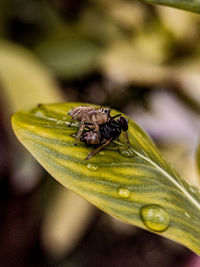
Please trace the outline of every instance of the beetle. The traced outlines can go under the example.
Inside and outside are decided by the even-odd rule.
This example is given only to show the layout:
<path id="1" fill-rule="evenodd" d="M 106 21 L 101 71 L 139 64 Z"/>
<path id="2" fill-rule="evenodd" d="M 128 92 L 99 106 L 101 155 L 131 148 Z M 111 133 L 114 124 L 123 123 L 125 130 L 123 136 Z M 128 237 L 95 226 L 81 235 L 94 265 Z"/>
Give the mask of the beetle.
<path id="1" fill-rule="evenodd" d="M 99 136 L 100 139 L 99 126 L 101 125 L 108 122 L 112 119 L 114 118 L 110 116 L 110 114 L 111 110 L 107 108 L 97 108 L 86 106 L 80 106 L 74 108 L 68 112 L 68 116 L 69 114 L 72 118 L 71 123 L 73 120 L 77 120 L 81 122 L 80 127 L 75 139 L 75 145 L 77 144 L 77 140 L 81 138 L 80 137 L 83 131 L 86 126 L 90 129 L 94 129 L 94 130 Z M 120 116 L 120 113 L 119 115 L 116 116 Z"/>
<path id="2" fill-rule="evenodd" d="M 89 154 L 86 158 L 86 160 L 90 159 L 104 148 L 112 141 L 118 138 L 121 133 L 122 130 L 123 132 L 125 137 L 128 145 L 129 147 L 129 141 L 127 132 L 128 128 L 128 120 L 121 116 L 121 117 L 116 120 L 113 119 L 117 116 L 114 116 L 107 122 L 99 125 L 99 132 L 100 136 L 93 130 L 86 131 L 81 134 L 80 140 L 86 144 L 86 145 L 93 146 L 94 148 Z"/>

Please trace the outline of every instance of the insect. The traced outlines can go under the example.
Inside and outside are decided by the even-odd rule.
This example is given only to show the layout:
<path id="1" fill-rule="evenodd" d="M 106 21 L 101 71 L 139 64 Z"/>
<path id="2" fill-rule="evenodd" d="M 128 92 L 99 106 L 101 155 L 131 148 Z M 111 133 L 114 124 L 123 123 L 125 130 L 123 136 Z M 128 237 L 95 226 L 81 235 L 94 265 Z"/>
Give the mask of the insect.
<path id="1" fill-rule="evenodd" d="M 79 130 L 76 136 L 75 143 L 76 146 L 78 139 L 80 139 L 80 137 L 83 131 L 86 126 L 91 129 L 95 129 L 94 130 L 99 136 L 100 137 L 99 129 L 99 125 L 106 123 L 112 118 L 110 115 L 111 110 L 106 108 L 101 108 L 99 109 L 91 107 L 85 106 L 79 106 L 69 111 L 68 113 L 72 118 L 71 122 L 73 122 L 73 120 L 77 120 L 81 122 Z"/>
<path id="2" fill-rule="evenodd" d="M 104 148 L 112 141 L 118 138 L 121 133 L 122 130 L 127 141 L 128 147 L 129 145 L 129 141 L 127 133 L 128 127 L 128 121 L 122 116 L 116 120 L 115 121 L 113 117 L 107 122 L 99 125 L 99 132 L 100 136 L 93 130 L 86 131 L 81 134 L 80 140 L 84 142 L 87 146 L 88 145 L 95 147 L 89 154 L 86 158 L 87 160 L 91 158 L 99 152 Z"/>

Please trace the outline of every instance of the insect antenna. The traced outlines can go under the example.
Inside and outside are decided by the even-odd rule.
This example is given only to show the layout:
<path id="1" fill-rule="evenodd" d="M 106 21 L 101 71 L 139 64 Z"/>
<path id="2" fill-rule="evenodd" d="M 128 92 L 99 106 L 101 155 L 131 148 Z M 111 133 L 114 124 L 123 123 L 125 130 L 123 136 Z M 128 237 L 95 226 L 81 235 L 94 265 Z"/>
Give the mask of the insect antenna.
<path id="1" fill-rule="evenodd" d="M 121 116 L 121 114 L 118 114 L 109 118 L 113 119 L 117 117 Z"/>

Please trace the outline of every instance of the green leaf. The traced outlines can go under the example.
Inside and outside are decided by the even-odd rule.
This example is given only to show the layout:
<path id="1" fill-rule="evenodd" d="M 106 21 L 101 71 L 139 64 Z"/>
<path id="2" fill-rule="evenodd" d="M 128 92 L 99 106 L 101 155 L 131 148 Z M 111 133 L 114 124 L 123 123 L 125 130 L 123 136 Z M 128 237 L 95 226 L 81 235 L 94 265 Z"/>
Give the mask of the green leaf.
<path id="1" fill-rule="evenodd" d="M 97 66 L 97 60 L 100 50 L 99 46 L 93 42 L 82 37 L 78 36 L 73 37 L 69 36 L 69 37 L 58 38 L 48 40 L 41 43 L 36 49 L 37 52 L 48 66 L 52 68 L 57 75 L 63 78 L 70 79 L 82 76 L 89 73 L 94 70 Z"/>
<path id="2" fill-rule="evenodd" d="M 71 136 L 78 131 L 79 124 L 75 123 L 69 127 L 71 117 L 67 115 L 68 111 L 77 106 L 84 105 L 80 103 L 67 103 L 65 104 L 57 104 L 43 105 L 33 109 L 29 112 L 25 111 L 14 114 L 12 118 L 12 122 L 13 128 L 18 138 L 48 172 L 63 185 L 72 190 L 92 203 L 105 212 L 126 222 L 162 235 L 186 246 L 198 254 L 200 254 L 200 197 L 196 189 L 190 186 L 166 163 L 153 143 L 147 135 L 143 132 L 139 126 L 129 119 L 129 126 L 128 133 L 131 146 L 130 150 L 127 146 L 123 136 L 121 134 L 119 142 L 112 142 L 106 149 L 89 160 L 85 160 L 85 158 L 91 150 L 80 141 L 77 146 L 74 146 L 74 137 Z M 112 110 L 114 116 L 118 111 Z"/>
<path id="3" fill-rule="evenodd" d="M 22 46 L 13 44 L 13 43 L 6 41 L 0 40 L 0 92 L 3 93 L 3 99 L 2 103 L 7 113 L 11 114 L 16 111 L 20 109 L 28 106 L 35 105 L 41 101 L 47 103 L 54 101 L 62 101 L 62 96 L 56 83 L 48 69 L 43 65 L 33 53 L 27 49 Z"/>
<path id="4" fill-rule="evenodd" d="M 140 0 L 143 2 L 150 3 L 148 4 L 153 4 L 164 5 L 177 8 L 180 9 L 186 10 L 198 13 L 200 13 L 200 0 Z"/>

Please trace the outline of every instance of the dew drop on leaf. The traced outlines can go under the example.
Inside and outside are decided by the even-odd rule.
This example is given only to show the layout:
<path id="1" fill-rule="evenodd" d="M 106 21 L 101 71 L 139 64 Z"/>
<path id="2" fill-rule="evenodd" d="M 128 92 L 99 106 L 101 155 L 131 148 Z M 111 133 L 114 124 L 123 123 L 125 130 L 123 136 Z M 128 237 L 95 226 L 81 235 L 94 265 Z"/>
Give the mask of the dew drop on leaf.
<path id="1" fill-rule="evenodd" d="M 150 204 L 152 205 L 146 205 L 141 208 L 140 213 L 141 218 L 143 222 L 150 230 L 158 232 L 162 232 L 166 230 L 168 228 L 170 220 L 169 216 L 166 210 L 160 206 L 155 204 Z"/>
<path id="2" fill-rule="evenodd" d="M 195 186 L 189 186 L 190 191 L 195 194 L 199 194 L 199 189 Z"/>
<path id="3" fill-rule="evenodd" d="M 33 109 L 32 112 L 33 113 L 38 117 L 46 117 L 47 116 L 46 111 L 42 108 L 35 108 L 37 109 Z"/>
<path id="4" fill-rule="evenodd" d="M 97 171 L 98 170 L 98 166 L 97 166 L 93 164 L 89 163 L 88 165 L 87 163 L 87 168 L 93 171 Z"/>
<path id="5" fill-rule="evenodd" d="M 57 120 L 56 123 L 59 124 L 63 124 L 66 123 L 62 120 Z"/>
<path id="6" fill-rule="evenodd" d="M 119 151 L 123 156 L 127 157 L 131 157 L 135 156 L 135 153 L 130 149 L 126 147 L 119 147 Z"/>
<path id="7" fill-rule="evenodd" d="M 187 213 L 189 212 L 186 212 L 184 213 L 186 217 L 191 218 L 191 216 Z"/>
<path id="8" fill-rule="evenodd" d="M 119 188 L 118 191 L 118 195 L 122 198 L 128 199 L 131 195 L 131 191 L 129 189 L 125 188 Z"/>

